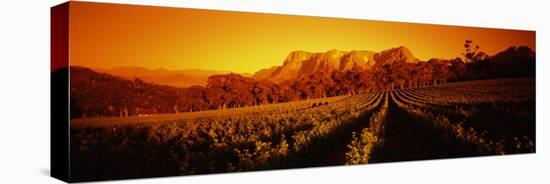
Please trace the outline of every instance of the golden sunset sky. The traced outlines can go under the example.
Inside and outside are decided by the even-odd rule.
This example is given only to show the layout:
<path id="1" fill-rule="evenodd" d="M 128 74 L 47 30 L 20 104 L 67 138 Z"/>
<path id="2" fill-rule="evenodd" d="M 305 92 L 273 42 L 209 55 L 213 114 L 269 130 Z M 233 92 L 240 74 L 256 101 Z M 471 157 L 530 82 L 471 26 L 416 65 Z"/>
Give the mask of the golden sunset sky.
<path id="1" fill-rule="evenodd" d="M 535 31 L 522 31 L 403 23 L 314 17 L 204 10 L 147 6 L 136 6 L 79 2 L 70 2 L 70 64 L 95 68 L 110 68 L 116 66 L 136 66 L 149 68 L 182 69 L 199 69 L 254 73 L 260 69 L 282 64 L 287 55 L 292 51 L 299 50 L 322 52 L 333 49 L 346 51 L 355 50 L 365 50 L 378 51 L 403 45 L 409 48 L 418 59 L 427 60 L 434 57 L 441 58 L 453 58 L 461 56 L 465 39 L 470 39 L 481 46 L 481 50 L 492 55 L 511 46 L 527 45 L 535 50 Z"/>

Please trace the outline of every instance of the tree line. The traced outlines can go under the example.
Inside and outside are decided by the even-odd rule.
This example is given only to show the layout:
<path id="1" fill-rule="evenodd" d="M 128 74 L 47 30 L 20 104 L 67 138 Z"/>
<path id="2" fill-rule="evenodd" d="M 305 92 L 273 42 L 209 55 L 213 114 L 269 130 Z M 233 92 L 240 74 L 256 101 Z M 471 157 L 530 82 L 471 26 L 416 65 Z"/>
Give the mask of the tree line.
<path id="1" fill-rule="evenodd" d="M 131 116 L 153 114 L 188 112 L 207 110 L 233 108 L 286 102 L 342 95 L 362 94 L 372 90 L 391 90 L 397 88 L 412 88 L 433 85 L 440 85 L 449 82 L 484 79 L 514 77 L 535 77 L 535 54 L 528 46 L 512 47 L 493 56 L 489 56 L 479 50 L 479 46 L 473 46 L 473 41 L 467 40 L 464 45 L 465 51 L 462 58 L 448 59 L 431 59 L 425 62 L 408 63 L 404 61 L 397 61 L 390 63 L 377 63 L 368 69 L 354 68 L 347 70 L 320 71 L 300 78 L 276 83 L 266 80 L 257 80 L 237 74 L 214 75 L 209 77 L 206 86 L 194 86 L 187 88 L 179 88 L 145 82 L 141 79 L 127 80 L 104 73 L 99 73 L 83 67 L 70 67 L 71 87 L 70 92 L 71 118 L 106 116 Z"/>

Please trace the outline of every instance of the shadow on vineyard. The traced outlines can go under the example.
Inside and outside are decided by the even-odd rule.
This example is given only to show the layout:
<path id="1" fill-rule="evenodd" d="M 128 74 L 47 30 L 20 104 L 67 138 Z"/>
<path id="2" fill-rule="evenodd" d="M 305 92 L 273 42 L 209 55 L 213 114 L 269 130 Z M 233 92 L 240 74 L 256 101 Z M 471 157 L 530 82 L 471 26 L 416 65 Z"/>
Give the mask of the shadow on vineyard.
<path id="1" fill-rule="evenodd" d="M 449 122 L 460 123 L 461 129 L 467 134 L 473 134 L 474 139 L 478 139 L 479 146 L 483 153 L 490 154 L 504 154 L 527 153 L 531 153 L 535 151 L 535 146 L 534 141 L 536 136 L 535 125 L 535 105 L 534 101 L 528 101 L 517 103 L 486 103 L 471 105 L 463 105 L 460 109 L 466 114 L 454 113 L 442 108 L 434 108 L 433 113 L 438 114 L 442 114 L 447 117 Z"/>
<path id="2" fill-rule="evenodd" d="M 396 90 L 395 96 L 399 98 L 402 106 L 417 116 L 431 122 L 444 132 L 465 142 L 474 143 L 483 154 L 501 154 L 528 153 L 535 152 L 535 87 L 534 80 L 530 78 L 518 78 L 516 79 L 507 79 L 480 81 L 475 81 L 467 83 L 457 83 L 442 87 L 432 87 L 413 90 Z"/>
<path id="3" fill-rule="evenodd" d="M 336 129 L 332 134 L 321 137 L 309 145 L 307 149 L 291 156 L 289 167 L 302 167 L 329 166 L 342 165 L 346 164 L 346 153 L 349 149 L 347 144 L 351 142 L 353 134 L 350 132 L 357 132 L 369 126 L 371 117 L 381 108 L 382 104 L 381 100 L 385 98 L 385 93 L 378 93 L 377 99 L 380 100 L 374 107 L 367 111 L 362 113 L 358 118 L 350 120 L 346 123 Z"/>
<path id="4" fill-rule="evenodd" d="M 432 124 L 412 115 L 396 104 L 393 94 L 388 105 L 388 114 L 385 121 L 385 131 L 384 142 L 381 146 L 374 150 L 371 156 L 372 162 L 382 162 L 405 161 L 431 159 L 460 157 L 473 156 L 481 154 L 474 145 L 465 143 L 441 132 Z"/>

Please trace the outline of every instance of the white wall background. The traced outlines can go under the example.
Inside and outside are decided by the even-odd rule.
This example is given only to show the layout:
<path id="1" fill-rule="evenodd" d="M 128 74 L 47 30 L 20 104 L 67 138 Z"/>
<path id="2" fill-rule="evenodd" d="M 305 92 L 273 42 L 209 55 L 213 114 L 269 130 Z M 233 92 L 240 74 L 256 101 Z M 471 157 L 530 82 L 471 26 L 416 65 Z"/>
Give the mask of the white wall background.
<path id="1" fill-rule="evenodd" d="M 98 0 L 102 2 L 111 2 L 242 11 L 352 18 L 426 23 L 537 30 L 537 153 L 527 155 L 438 160 L 352 166 L 286 170 L 198 176 L 176 177 L 117 181 L 113 183 L 284 183 L 342 183 L 346 182 L 369 183 L 542 183 L 548 183 L 549 160 L 548 125 L 550 119 L 548 107 L 549 101 L 547 80 L 550 79 L 548 61 L 549 43 L 549 6 L 541 0 L 489 1 L 465 0 L 449 2 L 438 0 L 381 0 L 369 2 L 362 0 L 333 0 L 329 1 L 311 0 L 150 0 Z M 22 1 L 4 1 L 0 8 L 0 178 L 0 183 L 63 183 L 49 176 L 49 40 L 49 7 L 64 2 L 60 0 L 48 0 Z"/>

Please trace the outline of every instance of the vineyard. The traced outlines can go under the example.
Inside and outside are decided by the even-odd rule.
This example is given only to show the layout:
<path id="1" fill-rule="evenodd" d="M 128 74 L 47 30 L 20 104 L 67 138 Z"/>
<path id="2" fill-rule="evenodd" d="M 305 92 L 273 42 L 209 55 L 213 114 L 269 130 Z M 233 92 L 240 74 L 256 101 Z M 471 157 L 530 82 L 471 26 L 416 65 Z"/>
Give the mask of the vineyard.
<path id="1" fill-rule="evenodd" d="M 531 78 L 470 81 L 384 91 L 370 91 L 364 94 L 348 95 L 293 102 L 229 109 L 147 116 L 87 118 L 71 120 L 70 144 L 72 177 L 77 180 L 108 179 L 198 174 L 302 167 L 373 163 L 398 161 L 525 153 L 535 153 L 535 80 Z"/>

